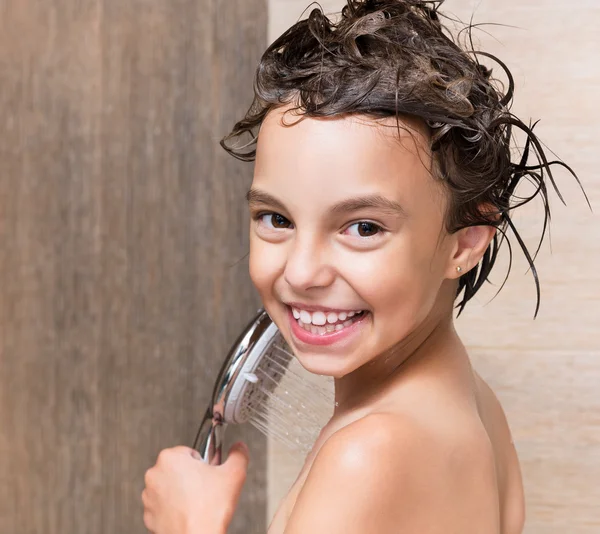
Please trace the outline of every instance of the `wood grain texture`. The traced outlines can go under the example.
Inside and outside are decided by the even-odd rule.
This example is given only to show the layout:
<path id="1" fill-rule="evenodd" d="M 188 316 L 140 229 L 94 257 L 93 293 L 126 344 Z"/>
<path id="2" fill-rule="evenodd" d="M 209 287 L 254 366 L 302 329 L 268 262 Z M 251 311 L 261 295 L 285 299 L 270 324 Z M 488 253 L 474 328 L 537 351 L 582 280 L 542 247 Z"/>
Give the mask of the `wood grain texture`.
<path id="1" fill-rule="evenodd" d="M 250 183 L 251 167 L 231 160 L 217 144 L 250 103 L 253 71 L 266 42 L 266 4 L 261 0 L 194 1 L 10 0 L 0 3 L 0 259 L 0 533 L 5 534 L 68 534 L 143 533 L 140 499 L 144 474 L 161 448 L 192 441 L 226 351 L 259 303 L 247 276 L 247 220 L 244 195 Z M 233 435 L 246 438 L 252 449 L 252 466 L 242 504 L 230 532 L 259 533 L 265 532 L 265 439 L 249 429 Z"/>
<path id="2" fill-rule="evenodd" d="M 597 56 L 600 49 L 600 4 L 595 0 L 587 0 L 574 4 L 558 0 L 447 0 L 443 9 L 468 22 L 474 12 L 474 23 L 488 22 L 508 25 L 484 27 L 473 34 L 482 49 L 494 53 L 509 65 L 516 80 L 515 113 L 525 120 L 543 119 L 536 129 L 542 140 L 578 172 L 595 212 L 591 214 L 576 183 L 566 172 L 558 171 L 555 176 L 569 206 L 565 207 L 553 195 L 552 248 L 547 241 L 536 262 L 542 286 L 542 306 L 538 317 L 534 322 L 535 288 L 522 256 L 516 250 L 511 277 L 502 292 L 491 302 L 507 267 L 507 255 L 502 258 L 492 282 L 456 323 L 471 352 L 475 366 L 496 391 L 506 410 L 523 466 L 527 505 L 526 534 L 595 534 L 600 531 L 600 345 L 598 333 L 600 313 L 600 183 L 596 177 L 600 162 L 599 122 L 600 63 Z M 269 458 L 269 510 L 273 510 L 295 475 L 297 463 L 274 448 Z M 309 2 L 301 0 L 269 0 L 269 39 L 273 39 L 299 18 Z M 540 228 L 540 204 L 521 209 L 515 219 L 528 245 L 534 247 Z M 322 0 L 321 4 L 327 13 L 340 10 L 343 0 Z"/>

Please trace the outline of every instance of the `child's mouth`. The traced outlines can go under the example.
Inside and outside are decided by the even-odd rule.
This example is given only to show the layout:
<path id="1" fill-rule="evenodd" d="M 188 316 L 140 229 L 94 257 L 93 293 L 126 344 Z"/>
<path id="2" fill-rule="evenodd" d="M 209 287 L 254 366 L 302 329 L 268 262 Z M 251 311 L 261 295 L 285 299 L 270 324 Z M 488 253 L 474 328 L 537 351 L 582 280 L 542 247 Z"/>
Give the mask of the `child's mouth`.
<path id="1" fill-rule="evenodd" d="M 364 310 L 334 313 L 336 312 L 309 312 L 288 307 L 292 331 L 299 340 L 311 344 L 330 344 L 345 338 L 353 332 L 359 325 L 369 312 Z"/>

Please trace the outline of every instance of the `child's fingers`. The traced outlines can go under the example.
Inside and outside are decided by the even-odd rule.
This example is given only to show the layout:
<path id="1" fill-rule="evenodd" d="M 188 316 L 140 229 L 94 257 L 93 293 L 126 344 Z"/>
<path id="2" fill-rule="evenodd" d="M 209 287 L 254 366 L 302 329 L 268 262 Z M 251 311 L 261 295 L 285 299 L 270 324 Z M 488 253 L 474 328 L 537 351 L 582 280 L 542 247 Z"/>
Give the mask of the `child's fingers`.
<path id="1" fill-rule="evenodd" d="M 223 467 L 233 475 L 241 482 L 240 487 L 244 484 L 249 461 L 249 452 L 247 446 L 242 442 L 238 442 L 231 447 L 226 461 L 224 462 Z"/>

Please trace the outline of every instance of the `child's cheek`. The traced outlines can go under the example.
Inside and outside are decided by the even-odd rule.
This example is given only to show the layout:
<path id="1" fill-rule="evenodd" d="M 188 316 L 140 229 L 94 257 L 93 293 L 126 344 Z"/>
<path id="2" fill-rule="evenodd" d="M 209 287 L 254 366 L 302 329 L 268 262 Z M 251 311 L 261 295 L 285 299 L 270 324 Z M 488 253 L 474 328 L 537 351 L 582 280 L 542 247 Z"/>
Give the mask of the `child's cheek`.
<path id="1" fill-rule="evenodd" d="M 251 235 L 250 240 L 249 267 L 249 272 L 251 280 L 259 293 L 261 298 L 265 303 L 272 299 L 274 295 L 274 285 L 282 269 L 282 262 L 281 253 L 275 245 L 262 241 L 256 236 Z"/>
<path id="2" fill-rule="evenodd" d="M 254 285 L 261 295 L 262 299 L 262 292 L 265 285 L 265 282 L 268 278 L 268 273 L 262 268 L 262 264 L 260 250 L 260 245 L 257 241 L 256 237 L 251 235 L 250 238 L 249 265 L 249 271 L 250 277 Z"/>

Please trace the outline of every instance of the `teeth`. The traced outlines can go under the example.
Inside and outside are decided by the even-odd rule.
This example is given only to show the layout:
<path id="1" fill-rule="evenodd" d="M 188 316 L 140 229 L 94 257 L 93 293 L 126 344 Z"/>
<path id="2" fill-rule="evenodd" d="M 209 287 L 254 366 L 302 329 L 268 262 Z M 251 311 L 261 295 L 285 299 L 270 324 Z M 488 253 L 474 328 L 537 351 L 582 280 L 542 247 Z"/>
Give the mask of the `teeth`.
<path id="1" fill-rule="evenodd" d="M 326 327 L 324 332 L 331 331 L 328 325 L 333 325 L 334 329 L 338 330 L 337 326 L 348 326 L 351 322 L 351 318 L 361 313 L 360 311 L 338 312 L 340 313 L 332 312 L 327 313 L 320 311 L 310 312 L 303 310 L 292 308 L 293 317 L 298 320 L 301 326 L 305 325 L 319 327 Z M 312 328 L 307 328 L 308 330 L 312 331 Z"/>
<path id="2" fill-rule="evenodd" d="M 327 320 L 327 319 L 324 313 L 320 311 L 317 311 L 312 313 L 312 324 L 318 326 L 322 326 L 326 324 Z"/>
<path id="3" fill-rule="evenodd" d="M 304 310 L 301 310 L 300 313 L 300 318 L 303 323 L 309 324 L 312 322 L 311 319 L 311 314 L 308 312 Z"/>
<path id="4" fill-rule="evenodd" d="M 319 311 L 311 313 L 307 311 L 303 310 L 292 309 L 294 318 L 298 321 L 299 326 L 315 335 L 323 335 L 329 333 L 340 331 L 353 324 L 358 317 L 354 320 L 352 317 L 359 315 L 363 312 L 352 311 L 354 312 L 342 312 L 338 314 L 334 312 L 325 313 Z"/>

